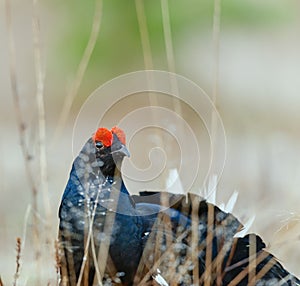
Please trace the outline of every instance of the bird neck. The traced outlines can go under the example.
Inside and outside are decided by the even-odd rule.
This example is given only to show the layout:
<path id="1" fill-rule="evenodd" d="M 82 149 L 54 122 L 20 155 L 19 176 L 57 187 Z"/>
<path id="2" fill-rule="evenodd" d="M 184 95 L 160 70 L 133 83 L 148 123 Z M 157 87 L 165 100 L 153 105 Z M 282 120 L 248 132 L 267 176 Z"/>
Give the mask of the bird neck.
<path id="1" fill-rule="evenodd" d="M 119 168 L 117 166 L 114 170 L 113 180 L 114 186 L 115 184 L 117 188 L 120 189 L 123 182 L 122 177 L 122 175 Z"/>
<path id="2" fill-rule="evenodd" d="M 114 176 L 107 176 L 106 179 L 112 185 L 114 190 L 119 190 L 118 194 L 113 194 L 118 196 L 118 208 L 119 212 L 122 208 L 124 215 L 128 211 L 133 207 L 135 207 L 135 204 L 128 191 L 122 178 L 122 175 L 120 171 L 120 168 L 115 168 L 115 171 Z"/>

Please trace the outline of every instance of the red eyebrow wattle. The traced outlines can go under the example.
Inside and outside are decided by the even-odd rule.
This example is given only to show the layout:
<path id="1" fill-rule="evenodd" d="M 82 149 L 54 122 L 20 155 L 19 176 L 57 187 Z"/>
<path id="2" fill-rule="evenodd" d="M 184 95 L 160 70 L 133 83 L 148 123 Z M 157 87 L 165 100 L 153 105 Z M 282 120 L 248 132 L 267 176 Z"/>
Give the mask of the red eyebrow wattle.
<path id="1" fill-rule="evenodd" d="M 113 136 L 111 131 L 106 128 L 98 128 L 96 132 L 95 133 L 92 138 L 94 142 L 98 141 L 102 142 L 105 147 L 108 147 L 112 145 Z"/>
<path id="2" fill-rule="evenodd" d="M 126 136 L 124 131 L 118 127 L 116 126 L 114 126 L 111 130 L 111 132 L 117 136 L 121 143 L 125 145 L 126 143 Z"/>

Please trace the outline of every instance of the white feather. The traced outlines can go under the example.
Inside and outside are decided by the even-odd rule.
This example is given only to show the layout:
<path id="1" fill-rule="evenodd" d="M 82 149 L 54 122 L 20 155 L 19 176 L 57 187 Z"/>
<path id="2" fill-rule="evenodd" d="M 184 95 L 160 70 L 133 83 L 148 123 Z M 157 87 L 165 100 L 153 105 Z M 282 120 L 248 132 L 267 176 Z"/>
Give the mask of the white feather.
<path id="1" fill-rule="evenodd" d="M 255 215 L 253 215 L 253 216 L 249 218 L 247 222 L 246 222 L 244 226 L 241 230 L 242 231 L 237 232 L 234 236 L 234 238 L 239 238 L 243 237 L 247 234 L 255 219 Z"/>
<path id="2" fill-rule="evenodd" d="M 159 268 L 158 270 L 157 268 L 157 274 L 156 274 L 152 276 L 153 278 L 159 285 L 164 286 L 169 286 L 169 285 L 163 277 L 159 274 L 160 272 Z"/>
<path id="3" fill-rule="evenodd" d="M 209 203 L 216 204 L 216 200 L 217 184 L 217 175 L 212 175 L 209 179 L 208 186 L 206 190 L 206 194 L 205 198 Z"/>
<path id="4" fill-rule="evenodd" d="M 236 191 L 234 191 L 227 203 L 224 209 L 225 212 L 228 213 L 232 213 L 233 210 L 238 197 L 238 192 Z"/>

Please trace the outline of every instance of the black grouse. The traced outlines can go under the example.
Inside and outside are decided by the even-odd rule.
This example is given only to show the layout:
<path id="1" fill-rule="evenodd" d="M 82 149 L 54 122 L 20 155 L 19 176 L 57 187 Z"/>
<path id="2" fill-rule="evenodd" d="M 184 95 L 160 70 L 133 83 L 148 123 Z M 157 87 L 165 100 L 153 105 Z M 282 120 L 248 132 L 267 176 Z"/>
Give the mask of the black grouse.
<path id="1" fill-rule="evenodd" d="M 264 250 L 265 245 L 259 236 L 251 233 L 241 238 L 235 236 L 244 226 L 232 215 L 207 202 L 199 196 L 192 194 L 186 196 L 163 193 L 142 193 L 138 196 L 131 197 L 124 184 L 120 171 L 122 161 L 129 153 L 125 145 L 125 134 L 120 128 L 115 127 L 111 130 L 101 128 L 88 140 L 73 164 L 68 182 L 62 198 L 59 214 L 59 235 L 61 254 L 61 286 L 86 285 L 213 285 L 300 285 L 300 281 L 286 271 L 273 255 Z"/>

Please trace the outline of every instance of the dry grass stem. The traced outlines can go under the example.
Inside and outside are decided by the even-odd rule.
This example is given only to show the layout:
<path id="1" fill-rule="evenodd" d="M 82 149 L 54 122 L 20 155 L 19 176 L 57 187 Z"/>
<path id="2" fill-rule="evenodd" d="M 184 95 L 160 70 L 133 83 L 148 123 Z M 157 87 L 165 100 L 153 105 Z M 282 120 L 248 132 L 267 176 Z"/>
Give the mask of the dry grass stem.
<path id="1" fill-rule="evenodd" d="M 166 249 L 164 253 L 158 258 L 148 270 L 140 281 L 138 281 L 138 286 L 141 286 L 148 285 L 146 284 L 149 279 L 156 271 L 161 263 L 173 250 L 172 244 L 170 247 Z M 180 242 L 188 233 L 191 230 L 187 229 L 181 235 L 176 238 L 176 241 Z M 144 266 L 144 261 L 148 261 L 148 257 L 145 257 L 145 256 L 143 252 L 143 257 L 138 268 L 138 270 L 142 269 L 145 265 Z M 157 222 L 153 225 L 153 229 L 157 227 L 155 224 L 157 224 Z M 151 239 L 148 239 L 150 240 L 146 243 L 149 244 Z M 146 246 L 145 248 L 147 248 L 147 245 Z M 139 272 L 140 271 L 136 272 L 139 273 Z"/>
<path id="2" fill-rule="evenodd" d="M 47 240 L 46 243 L 50 244 L 52 222 L 51 215 L 51 209 L 48 191 L 47 166 L 46 139 L 46 123 L 45 114 L 44 91 L 44 80 L 45 76 L 42 67 L 41 60 L 42 54 L 41 56 L 40 24 L 40 20 L 38 15 L 37 6 L 37 0 L 33 0 L 33 8 L 32 23 L 34 55 L 35 68 L 36 84 L 36 98 L 38 113 L 38 118 L 39 150 L 40 174 L 40 180 L 41 190 L 43 194 L 43 199 L 46 218 L 46 224 L 45 222 L 47 236 L 46 237 Z"/>
<path id="3" fill-rule="evenodd" d="M 212 247 L 213 247 L 212 243 L 214 236 L 214 206 L 210 204 L 208 204 L 207 223 L 207 229 L 206 246 L 206 250 L 205 263 L 206 267 L 205 271 L 203 275 L 204 279 L 204 286 L 209 286 L 211 283 L 212 262 Z"/>
<path id="4" fill-rule="evenodd" d="M 150 39 L 149 34 L 147 23 L 147 20 L 145 12 L 144 4 L 143 0 L 135 0 L 136 13 L 137 15 L 139 29 L 142 47 L 144 61 L 144 65 L 146 70 L 152 70 L 154 69 L 153 60 L 151 49 Z M 156 94 L 151 92 L 148 92 L 149 96 L 148 95 L 150 107 L 151 106 L 158 106 L 158 99 Z M 150 87 L 154 84 L 154 80 L 151 75 L 152 74 L 147 74 L 148 78 L 147 79 Z"/>
<path id="5" fill-rule="evenodd" d="M 18 129 L 19 135 L 20 144 L 24 160 L 26 176 L 29 182 L 30 187 L 32 192 L 32 202 L 33 208 L 37 213 L 38 209 L 37 194 L 38 194 L 33 172 L 30 164 L 32 160 L 28 147 L 26 144 L 25 137 L 26 126 L 25 122 L 23 118 L 22 111 L 20 103 L 20 99 L 16 69 L 16 60 L 15 43 L 13 35 L 12 24 L 11 4 L 10 0 L 6 0 L 6 20 L 8 33 L 9 53 L 9 58 L 10 78 L 12 94 Z M 38 219 L 34 214 L 33 219 L 33 234 L 35 251 L 35 255 L 37 262 L 40 258 L 40 240 L 38 226 Z"/>
<path id="6" fill-rule="evenodd" d="M 192 240 L 191 244 L 192 252 L 192 257 L 191 257 L 193 265 L 193 284 L 198 285 L 199 285 L 199 256 L 198 258 L 199 252 L 199 230 L 198 232 L 199 226 L 199 217 L 198 215 L 200 202 L 196 196 L 192 202 Z"/>
<path id="7" fill-rule="evenodd" d="M 257 247 L 256 242 L 256 237 L 252 235 L 250 235 L 249 240 L 249 257 L 253 257 L 253 259 L 249 260 L 248 269 L 249 267 L 248 279 L 249 285 L 253 285 L 255 284 L 251 284 L 250 281 L 255 281 L 256 271 L 257 262 L 256 261 L 256 252 Z"/>
<path id="8" fill-rule="evenodd" d="M 161 0 L 162 19 L 163 25 L 164 35 L 165 41 L 166 51 L 168 66 L 168 70 L 173 73 L 177 72 L 176 71 L 174 53 L 172 41 L 172 35 L 171 30 L 170 19 L 168 1 L 166 0 Z"/>
<path id="9" fill-rule="evenodd" d="M 35 209 L 37 209 L 37 204 L 36 200 L 37 190 L 32 170 L 30 164 L 32 157 L 26 145 L 25 138 L 26 125 L 24 121 L 20 104 L 20 98 L 18 84 L 16 69 L 16 60 L 15 43 L 13 35 L 12 24 L 12 18 L 11 11 L 10 0 L 6 0 L 5 5 L 6 3 L 6 20 L 8 33 L 9 55 L 10 80 L 11 86 L 12 95 L 16 117 L 20 143 L 22 154 L 24 159 L 26 176 L 29 182 L 32 192 L 33 196 L 33 200 Z"/>
<path id="10" fill-rule="evenodd" d="M 22 247 L 24 250 L 26 241 L 27 236 L 27 232 L 28 224 L 29 217 L 32 211 L 32 209 L 31 205 L 28 205 L 25 213 L 24 220 L 23 232 L 22 239 Z"/>
<path id="11" fill-rule="evenodd" d="M 121 177 L 120 172 L 118 168 L 117 167 L 115 173 L 114 177 L 116 178 L 120 178 L 115 180 L 115 183 L 111 192 L 111 198 L 113 202 L 112 210 L 106 218 L 105 220 L 104 231 L 106 237 L 104 241 L 101 242 L 98 253 L 98 258 L 96 262 L 95 263 L 99 268 L 99 272 L 98 276 L 102 277 L 104 276 L 105 268 L 108 267 L 109 269 L 108 270 L 116 271 L 112 261 L 109 256 L 109 249 L 111 237 L 112 232 L 115 219 L 115 217 L 120 196 L 121 195 L 119 190 L 121 190 Z"/>
<path id="12" fill-rule="evenodd" d="M 135 0 L 136 12 L 137 14 L 138 24 L 140 32 L 141 41 L 144 59 L 144 63 L 146 71 L 147 70 L 153 70 L 153 62 L 151 48 L 148 29 L 147 25 L 147 21 L 145 12 L 143 0 Z"/>
<path id="13" fill-rule="evenodd" d="M 221 9 L 221 0 L 214 0 L 214 6 L 213 27 L 213 60 L 214 58 L 213 65 L 214 65 L 213 70 L 213 87 L 212 100 L 215 105 L 217 103 L 217 99 L 219 92 L 219 70 L 220 62 L 219 58 L 220 46 L 220 29 Z"/>
<path id="14" fill-rule="evenodd" d="M 14 280 L 13 285 L 15 286 L 17 285 L 17 281 L 20 275 L 20 271 L 21 265 L 20 263 L 22 246 L 21 239 L 19 236 L 16 240 L 16 268 L 14 276 Z"/>
<path id="15" fill-rule="evenodd" d="M 81 267 L 79 275 L 76 286 L 80 286 L 82 281 L 86 276 L 85 272 L 88 267 L 86 266 L 88 259 L 90 243 L 91 243 L 91 238 L 93 234 L 93 227 L 94 219 L 96 211 L 98 205 L 99 195 L 101 191 L 101 189 L 99 189 L 95 200 L 95 204 L 90 218 L 88 220 L 88 232 L 85 238 L 84 245 L 84 255 L 82 261 Z M 87 207 L 86 205 L 86 209 L 87 211 Z"/>
<path id="16" fill-rule="evenodd" d="M 232 286 L 239 285 L 237 284 L 241 281 L 248 275 L 249 271 L 249 267 L 245 267 L 244 270 L 243 270 L 230 282 L 228 286 Z M 250 265 L 252 260 L 254 259 L 256 261 L 256 265 L 260 264 L 264 259 L 266 259 L 269 254 L 268 253 L 263 251 L 258 256 L 256 255 L 247 259 L 249 262 Z M 266 265 L 268 265 L 267 263 Z M 256 278 L 257 280 L 257 277 Z"/>
<path id="17" fill-rule="evenodd" d="M 219 65 L 220 37 L 220 30 L 221 8 L 221 0 L 214 0 L 214 6 L 213 29 L 213 71 L 212 98 L 212 102 L 217 110 L 217 99 L 219 92 Z M 211 139 L 210 137 L 211 143 L 212 153 L 213 155 L 217 147 L 216 137 L 217 135 L 217 129 L 222 126 L 218 126 L 217 119 L 217 114 L 213 111 L 211 115 Z M 214 166 L 211 167 L 214 168 Z"/>
<path id="18" fill-rule="evenodd" d="M 170 79 L 171 89 L 173 93 L 179 96 L 179 90 L 177 80 L 177 78 L 175 74 L 176 72 L 176 67 L 174 54 L 174 50 L 172 40 L 172 36 L 170 19 L 169 10 L 168 0 L 161 0 L 162 19 L 165 43 L 168 66 L 168 70 L 173 74 L 170 74 Z M 182 114 L 181 105 L 179 101 L 177 101 L 175 97 L 171 97 L 173 98 L 173 102 L 174 108 L 176 113 L 181 116 Z M 180 129 L 181 126 L 178 126 L 179 130 L 179 135 L 182 131 Z"/>
<path id="19" fill-rule="evenodd" d="M 56 285 L 58 286 L 60 281 L 60 272 L 61 262 L 61 258 L 60 258 L 61 256 L 59 246 L 59 242 L 57 238 L 54 242 L 55 256 L 55 262 L 56 278 Z"/>
<path id="20" fill-rule="evenodd" d="M 98 285 L 102 285 L 102 280 L 100 270 L 98 264 L 98 260 L 96 252 L 94 238 L 92 234 L 91 239 L 91 243 L 92 255 L 95 267 L 95 279 L 94 284 Z M 96 282 L 98 283 L 95 283 Z"/>
<path id="21" fill-rule="evenodd" d="M 54 143 L 58 139 L 64 128 L 72 106 L 73 101 L 77 95 L 85 73 L 89 63 L 92 54 L 95 47 L 98 36 L 100 29 L 102 17 L 102 12 L 103 0 L 96 0 L 95 4 L 94 15 L 90 36 L 82 57 L 77 70 L 76 75 L 70 90 L 66 96 L 57 126 L 58 126 L 55 132 L 54 137 Z"/>
<path id="22" fill-rule="evenodd" d="M 270 269 L 274 266 L 276 262 L 275 259 L 270 259 L 259 272 L 255 275 L 252 275 L 251 279 L 249 274 L 249 285 L 255 285 L 255 282 L 263 277 L 264 277 L 264 275 L 268 273 Z M 251 269 L 248 270 L 255 273 L 255 268 Z M 256 267 L 256 264 L 252 265 L 255 267 Z M 249 265 L 250 267 L 250 262 Z"/>

